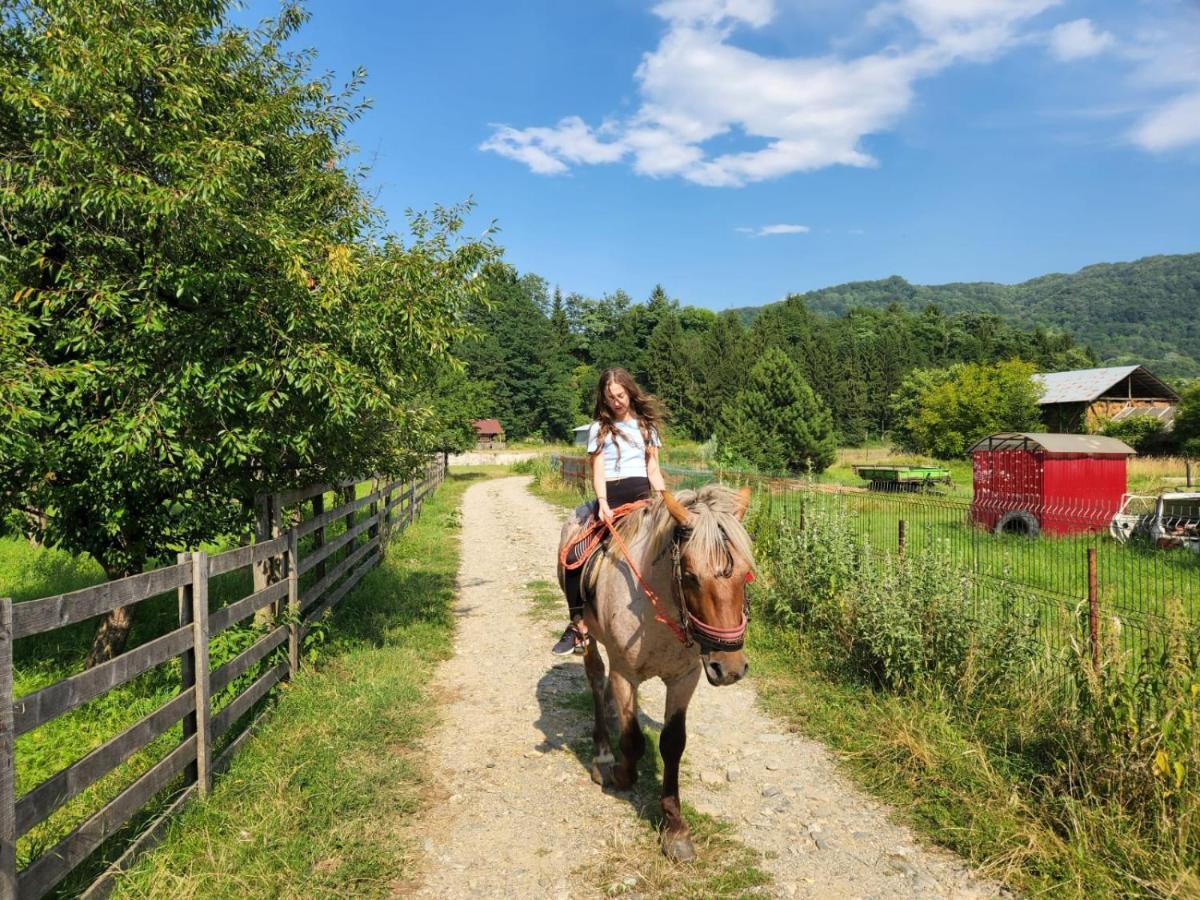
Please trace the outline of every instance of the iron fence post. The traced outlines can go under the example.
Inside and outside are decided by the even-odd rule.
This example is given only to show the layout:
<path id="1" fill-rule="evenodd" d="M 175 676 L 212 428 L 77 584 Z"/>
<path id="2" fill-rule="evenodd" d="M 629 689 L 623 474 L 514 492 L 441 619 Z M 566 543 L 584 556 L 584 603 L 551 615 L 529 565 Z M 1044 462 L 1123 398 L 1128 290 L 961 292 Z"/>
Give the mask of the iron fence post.
<path id="1" fill-rule="evenodd" d="M 1087 553 L 1089 641 L 1094 671 L 1099 673 L 1100 667 L 1100 652 L 1098 626 L 1099 616 L 1098 599 L 1097 555 L 1095 547 L 1088 547 Z"/>

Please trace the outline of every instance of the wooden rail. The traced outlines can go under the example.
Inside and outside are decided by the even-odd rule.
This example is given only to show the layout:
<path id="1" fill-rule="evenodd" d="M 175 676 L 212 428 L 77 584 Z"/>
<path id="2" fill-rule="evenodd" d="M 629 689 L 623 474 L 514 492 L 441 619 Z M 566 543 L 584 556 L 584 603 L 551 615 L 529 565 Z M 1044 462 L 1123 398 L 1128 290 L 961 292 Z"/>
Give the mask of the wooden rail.
<path id="1" fill-rule="evenodd" d="M 382 558 L 391 535 L 415 520 L 425 499 L 446 477 L 440 457 L 411 480 L 371 480 L 367 495 L 357 498 L 358 481 L 321 485 L 260 498 L 260 541 L 209 557 L 204 551 L 180 553 L 174 565 L 75 592 L 17 604 L 0 598 L 0 900 L 43 897 L 155 797 L 170 789 L 173 798 L 168 807 L 88 890 L 86 896 L 102 896 L 139 851 L 153 845 L 163 833 L 165 821 L 191 797 L 210 793 L 214 771 L 222 771 L 250 733 L 247 727 L 214 758 L 214 745 L 233 730 L 279 682 L 293 677 L 299 668 L 301 643 L 312 623 L 332 609 Z M 13 695 L 13 641 L 57 629 L 173 591 L 179 595 L 179 626 L 100 665 L 15 699 Z M 179 656 L 181 692 L 129 727 L 16 798 L 15 739 Z M 158 761 L 50 849 L 17 870 L 16 842 L 55 812 L 182 721 L 182 739 Z M 210 640 L 229 628 L 268 612 L 270 619 L 252 645 L 213 670 L 210 664 Z M 209 611 L 210 579 L 247 567 L 255 571 L 251 594 Z M 254 680 L 233 697 L 222 697 L 233 684 L 253 673 Z M 344 532 L 327 542 L 325 529 L 340 519 L 347 523 Z M 315 568 L 314 582 L 301 594 L 300 577 Z M 293 508 L 308 503 L 311 514 L 305 519 Z M 326 510 L 330 492 L 344 501 Z M 289 529 L 280 529 L 287 516 L 297 520 Z"/>

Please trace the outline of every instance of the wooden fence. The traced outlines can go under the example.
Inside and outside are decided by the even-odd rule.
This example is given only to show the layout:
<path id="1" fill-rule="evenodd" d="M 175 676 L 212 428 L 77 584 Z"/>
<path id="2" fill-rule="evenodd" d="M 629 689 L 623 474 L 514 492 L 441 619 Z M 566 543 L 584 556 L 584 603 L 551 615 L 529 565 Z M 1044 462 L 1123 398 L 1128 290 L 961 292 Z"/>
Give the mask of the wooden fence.
<path id="1" fill-rule="evenodd" d="M 357 497 L 358 482 L 316 486 L 261 498 L 260 507 L 275 526 L 294 518 L 295 523 L 256 543 L 211 556 L 202 551 L 180 553 L 174 565 L 67 594 L 19 603 L 0 598 L 0 900 L 42 897 L 163 790 L 175 786 L 179 793 L 172 803 L 92 885 L 84 896 L 103 896 L 134 855 L 158 841 L 169 816 L 194 795 L 207 796 L 215 772 L 222 771 L 253 731 L 248 726 L 216 756 L 213 749 L 276 684 L 298 672 L 302 642 L 313 623 L 337 604 L 381 559 L 390 533 L 413 522 L 427 496 L 445 479 L 445 467 L 439 458 L 412 480 L 386 482 L 372 478 L 366 496 Z M 181 659 L 180 693 L 111 739 L 16 798 L 14 739 L 176 657 Z M 13 642 L 60 628 L 172 591 L 178 594 L 178 627 L 111 660 L 13 700 Z M 17 871 L 16 841 L 64 805 L 183 720 L 182 739 L 167 755 L 50 849 Z M 268 630 L 247 649 L 215 669 L 210 667 L 210 640 L 254 615 Z M 254 566 L 254 585 L 250 595 L 214 610 L 209 609 L 209 579 Z M 278 660 L 214 714 L 211 699 L 274 653 Z M 327 542 L 326 529 L 341 518 L 345 530 Z M 341 497 L 342 504 L 326 512 L 323 500 L 331 492 Z M 300 576 L 315 570 L 309 586 L 301 592 Z M 305 502 L 312 508 L 310 518 L 297 515 Z"/>

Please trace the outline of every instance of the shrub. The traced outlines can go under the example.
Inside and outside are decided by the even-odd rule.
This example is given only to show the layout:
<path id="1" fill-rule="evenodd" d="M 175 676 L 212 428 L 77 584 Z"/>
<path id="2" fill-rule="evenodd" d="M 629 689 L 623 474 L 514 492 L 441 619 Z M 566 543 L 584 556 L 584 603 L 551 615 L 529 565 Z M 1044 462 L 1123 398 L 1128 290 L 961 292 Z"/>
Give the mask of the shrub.
<path id="1" fill-rule="evenodd" d="M 1170 436 L 1166 431 L 1165 425 L 1159 420 L 1150 416 L 1140 415 L 1117 421 L 1107 421 L 1100 429 L 1101 434 L 1115 438 L 1124 442 L 1141 454 L 1161 454 L 1169 452 L 1171 448 Z"/>

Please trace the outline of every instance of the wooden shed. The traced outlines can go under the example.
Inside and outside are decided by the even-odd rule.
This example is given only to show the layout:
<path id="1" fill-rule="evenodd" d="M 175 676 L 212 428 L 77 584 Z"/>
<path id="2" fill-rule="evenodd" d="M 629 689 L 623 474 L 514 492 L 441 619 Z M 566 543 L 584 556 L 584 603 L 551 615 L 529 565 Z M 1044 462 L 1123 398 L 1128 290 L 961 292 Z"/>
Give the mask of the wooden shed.
<path id="1" fill-rule="evenodd" d="M 473 422 L 477 437 L 476 449 L 502 449 L 506 446 L 504 429 L 497 419 L 481 419 Z"/>
<path id="2" fill-rule="evenodd" d="M 1119 509 L 1127 487 L 1126 460 L 1136 452 L 1119 440 L 1105 436 L 1052 433 L 993 433 L 971 447 L 974 493 L 971 508 L 972 523 L 996 532 L 1035 535 L 1042 531 L 1054 534 L 1065 534 L 1106 529 Z"/>
<path id="3" fill-rule="evenodd" d="M 1043 421 L 1048 430 L 1061 433 L 1085 433 L 1097 430 L 1107 421 L 1117 421 L 1135 415 L 1151 415 L 1169 425 L 1180 398 L 1179 394 L 1140 365 L 1039 374 L 1034 376 L 1042 388 L 1041 404 Z"/>

